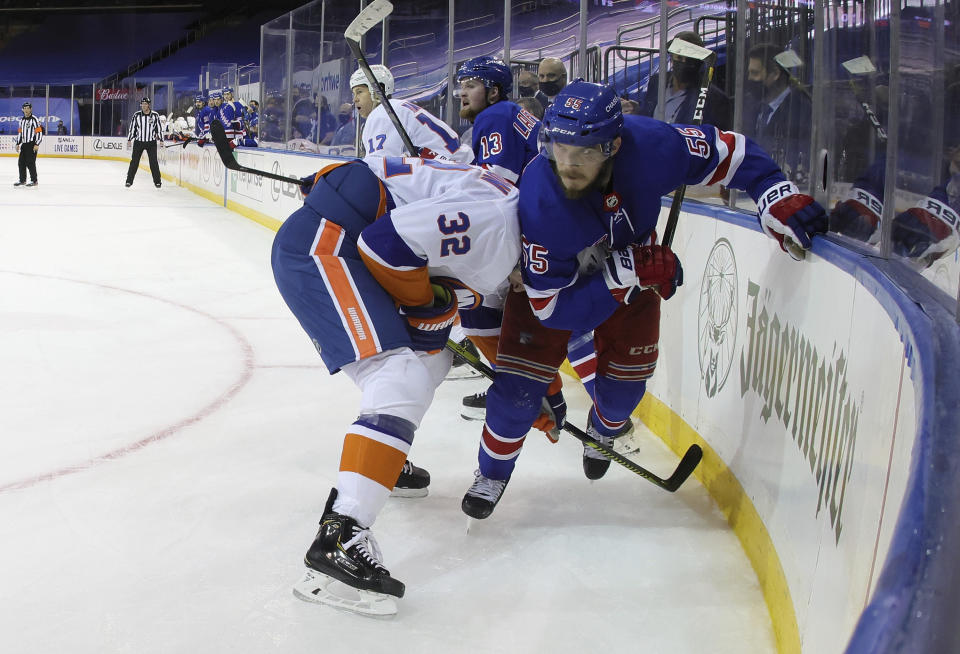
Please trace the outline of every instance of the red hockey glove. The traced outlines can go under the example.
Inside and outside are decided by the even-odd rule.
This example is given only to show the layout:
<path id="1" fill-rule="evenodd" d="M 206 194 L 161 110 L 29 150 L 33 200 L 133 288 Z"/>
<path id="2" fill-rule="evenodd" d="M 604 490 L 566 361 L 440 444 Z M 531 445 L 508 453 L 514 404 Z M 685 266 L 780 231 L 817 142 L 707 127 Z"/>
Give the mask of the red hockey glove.
<path id="1" fill-rule="evenodd" d="M 830 229 L 851 238 L 871 244 L 875 244 L 879 241 L 880 233 L 878 228 L 883 210 L 882 202 L 864 189 L 853 187 L 850 193 L 850 197 L 842 202 L 837 203 L 830 215 Z"/>
<path id="2" fill-rule="evenodd" d="M 436 353 L 444 348 L 456 318 L 458 307 L 456 289 L 447 281 L 441 278 L 435 278 L 430 280 L 434 295 L 434 303 L 429 306 L 401 306 L 400 311 L 407 321 L 407 330 L 414 350 Z"/>
<path id="3" fill-rule="evenodd" d="M 960 219 L 955 211 L 946 204 L 932 197 L 927 197 L 918 205 L 896 216 L 893 221 L 892 232 L 893 250 L 899 255 L 913 259 L 920 268 L 927 267 L 941 257 L 954 251 L 960 243 L 960 238 L 957 231 L 960 226 Z"/>
<path id="4" fill-rule="evenodd" d="M 545 397 L 542 404 L 542 410 L 538 417 L 531 426 L 544 432 L 547 437 L 551 442 L 556 443 L 559 441 L 559 432 L 564 427 L 567 408 L 565 400 L 561 391 Z"/>
<path id="5" fill-rule="evenodd" d="M 669 299 L 683 283 L 683 271 L 679 260 L 669 247 L 658 245 L 647 246 L 635 245 L 624 249 L 612 251 L 607 259 L 603 274 L 607 285 L 615 299 L 625 304 L 629 304 L 637 298 L 638 293 L 649 288 L 654 288 L 663 299 Z"/>

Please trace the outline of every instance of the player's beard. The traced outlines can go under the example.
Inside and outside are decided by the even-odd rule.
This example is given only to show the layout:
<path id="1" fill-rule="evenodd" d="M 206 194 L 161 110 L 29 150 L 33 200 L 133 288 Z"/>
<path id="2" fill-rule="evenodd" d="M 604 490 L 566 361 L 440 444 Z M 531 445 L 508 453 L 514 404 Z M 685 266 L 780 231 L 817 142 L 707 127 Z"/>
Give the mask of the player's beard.
<path id="1" fill-rule="evenodd" d="M 602 191 L 611 177 L 613 164 L 613 157 L 609 157 L 604 161 L 593 180 L 581 189 L 570 189 L 564 183 L 559 173 L 556 163 L 553 159 L 549 159 L 550 165 L 567 199 L 580 199 L 595 191 Z"/>
<path id="2" fill-rule="evenodd" d="M 482 110 L 474 109 L 472 105 L 465 107 L 461 105 L 461 107 L 459 110 L 459 114 L 460 118 L 473 122 L 476 117 Z"/>

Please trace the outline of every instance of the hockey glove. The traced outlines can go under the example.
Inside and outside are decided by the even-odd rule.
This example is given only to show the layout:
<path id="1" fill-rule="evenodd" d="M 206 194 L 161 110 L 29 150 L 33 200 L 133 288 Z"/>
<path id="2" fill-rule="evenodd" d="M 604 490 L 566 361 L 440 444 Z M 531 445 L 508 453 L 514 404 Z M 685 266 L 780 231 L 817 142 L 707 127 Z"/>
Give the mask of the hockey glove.
<path id="1" fill-rule="evenodd" d="M 683 283 L 683 270 L 678 258 L 667 246 L 655 245 L 647 246 L 635 245 L 624 249 L 612 251 L 607 259 L 603 273 L 608 289 L 617 301 L 628 304 L 637 299 L 639 293 L 649 288 L 654 288 L 663 299 L 669 299 Z"/>
<path id="2" fill-rule="evenodd" d="M 456 318 L 458 309 L 456 290 L 448 281 L 441 278 L 433 278 L 431 284 L 434 294 L 434 303 L 429 306 L 401 306 L 400 311 L 407 321 L 407 330 L 411 339 L 413 350 L 437 353 L 444 348 Z"/>
<path id="3" fill-rule="evenodd" d="M 895 253 L 915 260 L 920 267 L 927 267 L 941 257 L 954 251 L 960 243 L 957 231 L 959 226 L 957 213 L 946 204 L 932 197 L 927 197 L 920 204 L 896 216 L 893 221 L 892 232 L 893 249 Z"/>
<path id="4" fill-rule="evenodd" d="M 870 193 L 854 186 L 851 190 L 849 198 L 836 204 L 830 216 L 830 229 L 838 233 L 869 244 L 874 245 L 879 241 L 880 233 L 878 228 L 883 210 L 883 203 Z"/>
<path id="5" fill-rule="evenodd" d="M 567 406 L 561 390 L 557 393 L 544 397 L 540 414 L 531 426 L 544 432 L 547 437 L 551 442 L 556 443 L 559 441 L 559 434 L 565 423 Z"/>
<path id="6" fill-rule="evenodd" d="M 782 250 L 789 253 L 795 260 L 803 259 L 803 253 L 795 249 L 806 250 L 812 246 L 812 235 L 827 232 L 828 221 L 825 211 L 811 196 L 799 193 L 795 184 L 785 181 L 776 184 L 763 193 L 758 202 L 758 217 L 763 231 L 769 236 L 777 240 Z"/>

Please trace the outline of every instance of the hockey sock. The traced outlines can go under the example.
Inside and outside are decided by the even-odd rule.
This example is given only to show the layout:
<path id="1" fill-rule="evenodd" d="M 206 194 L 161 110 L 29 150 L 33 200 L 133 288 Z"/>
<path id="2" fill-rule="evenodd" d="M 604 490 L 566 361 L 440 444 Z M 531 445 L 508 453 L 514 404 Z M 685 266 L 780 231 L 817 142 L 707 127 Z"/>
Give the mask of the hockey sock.
<path id="1" fill-rule="evenodd" d="M 345 436 L 337 482 L 338 496 L 333 508 L 335 512 L 352 517 L 365 527 L 370 527 L 387 500 L 399 476 L 413 440 L 414 432 L 412 423 L 403 419 L 385 415 L 370 414 L 361 416 L 351 427 Z"/>

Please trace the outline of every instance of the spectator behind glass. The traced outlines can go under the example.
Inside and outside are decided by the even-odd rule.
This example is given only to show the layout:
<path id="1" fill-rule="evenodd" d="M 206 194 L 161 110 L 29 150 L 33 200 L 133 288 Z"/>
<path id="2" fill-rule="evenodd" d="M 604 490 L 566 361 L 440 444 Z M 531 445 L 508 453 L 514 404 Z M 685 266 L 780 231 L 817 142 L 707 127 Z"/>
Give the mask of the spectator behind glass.
<path id="1" fill-rule="evenodd" d="M 801 88 L 791 86 L 789 75 L 773 58 L 784 49 L 772 44 L 760 44 L 748 50 L 748 63 L 743 132 L 759 143 L 781 167 L 788 178 L 800 185 L 806 184 L 810 167 L 809 162 L 810 128 L 812 116 L 812 104 L 808 94 Z"/>
<path id="2" fill-rule="evenodd" d="M 626 115 L 641 115 L 640 106 L 639 104 L 625 97 L 621 97 L 620 100 L 622 113 Z"/>
<path id="3" fill-rule="evenodd" d="M 342 103 L 338 111 L 338 122 L 339 126 L 331 142 L 331 145 L 354 145 L 356 136 L 356 123 L 353 117 L 353 105 L 350 103 Z"/>
<path id="4" fill-rule="evenodd" d="M 538 69 L 538 79 L 539 89 L 535 96 L 541 103 L 545 109 L 551 104 L 556 96 L 567 85 L 567 75 L 566 70 L 562 62 L 558 58 L 549 57 L 543 59 L 540 63 Z"/>
<path id="5" fill-rule="evenodd" d="M 56 134 L 61 135 L 67 135 L 68 131 L 62 120 L 60 120 L 59 122 L 58 120 L 57 130 Z"/>
<path id="6" fill-rule="evenodd" d="M 671 70 L 667 78 L 663 121 L 670 123 L 692 124 L 698 98 L 703 68 L 703 62 L 669 54 Z M 703 123 L 714 125 L 725 131 L 732 129 L 732 108 L 730 99 L 717 85 L 711 84 L 708 88 Z M 646 92 L 639 102 L 639 113 L 653 117 L 656 111 L 658 102 L 659 72 L 650 77 Z M 674 38 L 703 47 L 703 40 L 693 31 L 685 31 L 677 34 Z"/>
<path id="7" fill-rule="evenodd" d="M 337 118 L 333 114 L 330 109 L 326 97 L 320 94 L 319 99 L 319 123 L 317 127 L 319 131 L 319 142 L 314 137 L 318 135 L 311 134 L 311 140 L 322 145 L 329 145 L 333 138 L 338 126 Z"/>
<path id="8" fill-rule="evenodd" d="M 518 76 L 518 97 L 522 98 L 529 97 L 535 97 L 539 89 L 539 83 L 536 75 L 532 72 L 528 70 L 522 70 Z"/>

